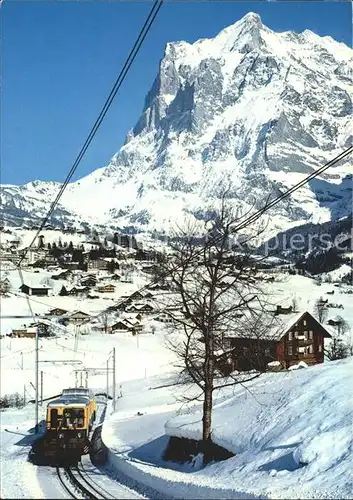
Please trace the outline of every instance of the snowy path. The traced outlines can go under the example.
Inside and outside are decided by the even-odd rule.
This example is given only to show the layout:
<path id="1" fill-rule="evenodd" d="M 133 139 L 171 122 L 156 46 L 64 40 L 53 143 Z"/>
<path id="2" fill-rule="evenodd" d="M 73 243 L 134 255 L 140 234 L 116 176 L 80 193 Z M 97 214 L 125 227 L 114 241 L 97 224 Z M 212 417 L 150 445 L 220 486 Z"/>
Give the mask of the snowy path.
<path id="1" fill-rule="evenodd" d="M 44 498 L 36 475 L 35 468 L 27 459 L 34 437 L 33 429 L 31 427 L 31 422 L 33 425 L 33 407 L 29 406 L 21 410 L 8 410 L 0 412 L 0 444 L 1 454 L 0 456 L 1 498 Z M 55 494 L 54 498 L 61 498 Z"/>

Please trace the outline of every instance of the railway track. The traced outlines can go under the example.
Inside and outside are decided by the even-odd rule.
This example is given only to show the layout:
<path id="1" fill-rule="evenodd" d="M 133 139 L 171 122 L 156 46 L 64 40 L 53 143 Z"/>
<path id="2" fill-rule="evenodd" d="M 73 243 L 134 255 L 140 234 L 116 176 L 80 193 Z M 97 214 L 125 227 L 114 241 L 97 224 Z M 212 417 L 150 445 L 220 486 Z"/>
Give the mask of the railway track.
<path id="1" fill-rule="evenodd" d="M 115 497 L 94 481 L 88 473 L 85 470 L 81 462 L 76 465 L 77 466 L 56 467 L 56 473 L 59 480 L 65 490 L 70 496 L 70 498 L 78 499 L 99 500 L 109 500 Z"/>

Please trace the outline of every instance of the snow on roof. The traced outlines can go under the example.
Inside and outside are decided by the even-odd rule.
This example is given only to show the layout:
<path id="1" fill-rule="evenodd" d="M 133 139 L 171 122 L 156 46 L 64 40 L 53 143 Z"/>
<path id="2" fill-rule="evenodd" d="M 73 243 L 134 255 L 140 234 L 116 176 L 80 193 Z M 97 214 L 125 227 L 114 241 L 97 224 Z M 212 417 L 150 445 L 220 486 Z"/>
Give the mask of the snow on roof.
<path id="1" fill-rule="evenodd" d="M 245 313 L 237 327 L 236 331 L 228 333 L 226 337 L 235 338 L 254 338 L 268 340 L 279 341 L 301 318 L 306 313 L 310 314 L 325 331 L 331 336 L 333 331 L 328 327 L 323 325 L 307 311 L 302 311 L 298 313 L 292 313 L 281 316 L 272 316 L 264 314 L 249 314 Z"/>
<path id="2" fill-rule="evenodd" d="M 24 280 L 24 285 L 27 286 L 32 289 L 53 289 L 49 285 L 37 282 L 37 283 L 32 280 L 29 283 L 27 279 L 25 282 Z"/>

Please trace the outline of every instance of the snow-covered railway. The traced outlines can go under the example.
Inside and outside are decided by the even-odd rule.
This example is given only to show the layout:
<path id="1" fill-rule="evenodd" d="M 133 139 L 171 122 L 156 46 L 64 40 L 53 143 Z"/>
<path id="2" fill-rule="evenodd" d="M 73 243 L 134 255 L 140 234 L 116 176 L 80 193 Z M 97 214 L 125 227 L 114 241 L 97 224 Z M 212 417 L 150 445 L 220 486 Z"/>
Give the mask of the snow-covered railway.
<path id="1" fill-rule="evenodd" d="M 115 497 L 112 495 L 94 481 L 90 475 L 86 472 L 81 462 L 74 466 L 60 468 L 62 467 L 56 467 L 56 474 L 60 483 L 68 495 L 72 498 L 93 499 L 91 500 L 100 499 L 98 500 L 112 499 Z"/>

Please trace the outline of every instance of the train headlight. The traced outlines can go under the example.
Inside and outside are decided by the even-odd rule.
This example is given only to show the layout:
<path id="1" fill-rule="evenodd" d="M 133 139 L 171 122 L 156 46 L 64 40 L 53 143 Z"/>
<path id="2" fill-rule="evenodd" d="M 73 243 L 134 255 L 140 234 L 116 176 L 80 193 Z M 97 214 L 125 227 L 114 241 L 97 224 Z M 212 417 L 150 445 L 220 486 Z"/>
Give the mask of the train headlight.
<path id="1" fill-rule="evenodd" d="M 63 433 L 59 433 L 58 436 L 59 439 L 63 439 L 64 438 L 64 434 Z"/>
<path id="2" fill-rule="evenodd" d="M 80 439 L 82 436 L 81 432 L 78 432 L 77 435 L 78 438 Z"/>

